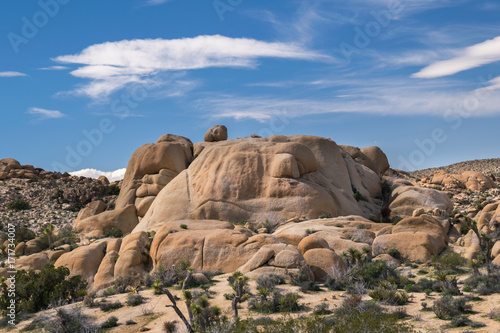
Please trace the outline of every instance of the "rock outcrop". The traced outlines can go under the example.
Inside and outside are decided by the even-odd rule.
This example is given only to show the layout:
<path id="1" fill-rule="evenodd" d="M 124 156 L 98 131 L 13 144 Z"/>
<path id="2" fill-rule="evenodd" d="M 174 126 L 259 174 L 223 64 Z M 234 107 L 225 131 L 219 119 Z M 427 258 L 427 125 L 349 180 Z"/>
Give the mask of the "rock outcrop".
<path id="1" fill-rule="evenodd" d="M 371 169 L 355 161 L 331 140 L 312 136 L 275 136 L 268 138 L 230 140 L 209 144 L 189 166 L 162 189 L 146 214 L 134 231 L 156 230 L 165 222 L 186 219 L 213 219 L 238 222 L 244 220 L 262 222 L 266 220 L 277 222 L 296 217 L 315 218 L 321 215 L 340 216 L 353 214 L 369 217 L 378 214 L 380 209 L 375 198 L 380 196 L 381 186 L 380 177 Z"/>
<path id="2" fill-rule="evenodd" d="M 116 201 L 116 208 L 123 208 L 130 204 L 134 204 L 138 210 L 138 216 L 142 217 L 147 211 L 154 198 L 161 190 L 167 184 L 183 170 L 187 168 L 193 157 L 192 150 L 193 145 L 189 139 L 179 136 L 169 134 L 165 134 L 158 139 L 155 144 L 147 144 L 143 145 L 133 153 L 128 164 L 119 195 Z"/>

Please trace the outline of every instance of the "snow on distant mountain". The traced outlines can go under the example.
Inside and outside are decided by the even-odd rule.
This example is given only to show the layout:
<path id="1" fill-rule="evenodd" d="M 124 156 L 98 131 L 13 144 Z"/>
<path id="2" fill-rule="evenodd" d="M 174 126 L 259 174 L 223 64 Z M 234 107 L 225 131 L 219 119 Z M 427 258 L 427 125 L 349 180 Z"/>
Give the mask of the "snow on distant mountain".
<path id="1" fill-rule="evenodd" d="M 107 177 L 110 182 L 118 181 L 123 179 L 125 174 L 126 168 L 124 168 L 113 171 L 106 172 L 90 168 L 86 168 L 88 169 L 83 169 L 78 171 L 70 172 L 71 175 L 78 176 L 82 176 L 92 178 L 97 178 L 103 175 Z"/>

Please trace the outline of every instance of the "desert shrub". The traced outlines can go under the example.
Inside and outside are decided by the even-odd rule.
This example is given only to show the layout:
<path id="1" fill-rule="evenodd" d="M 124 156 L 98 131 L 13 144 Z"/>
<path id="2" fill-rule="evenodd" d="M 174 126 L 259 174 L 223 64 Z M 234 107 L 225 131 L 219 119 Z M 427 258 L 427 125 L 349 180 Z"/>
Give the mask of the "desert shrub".
<path id="1" fill-rule="evenodd" d="M 104 329 L 106 329 L 118 326 L 117 324 L 118 320 L 119 319 L 115 316 L 111 316 L 113 317 L 109 317 L 106 321 L 101 324 L 101 328 Z"/>
<path id="2" fill-rule="evenodd" d="M 17 243 L 22 242 L 26 242 L 35 238 L 36 236 L 36 234 L 31 230 L 25 227 L 16 227 L 15 238 L 15 239 Z"/>
<path id="3" fill-rule="evenodd" d="M 17 271 L 15 275 L 16 288 L 16 292 L 13 298 L 17 304 L 16 309 L 16 313 L 34 313 L 47 308 L 53 304 L 69 303 L 80 300 L 85 296 L 87 284 L 80 276 L 69 277 L 70 272 L 68 268 L 64 267 L 59 267 L 55 268 L 52 264 L 46 265 L 38 274 L 33 270 L 28 271 L 22 270 Z M 8 287 L 4 280 L 0 286 L 1 293 L 0 300 L 0 306 L 5 314 L 7 307 L 10 303 L 11 297 L 8 297 Z"/>
<path id="4" fill-rule="evenodd" d="M 394 258 L 398 260 L 402 260 L 403 259 L 401 253 L 399 252 L 400 251 L 394 248 L 392 248 L 388 250 L 388 254 Z"/>
<path id="5" fill-rule="evenodd" d="M 395 315 L 397 319 L 403 319 L 407 317 L 408 315 L 405 307 L 397 307 L 394 311 L 390 312 Z"/>
<path id="6" fill-rule="evenodd" d="M 453 317 L 451 320 L 450 327 L 462 327 L 467 326 L 472 322 L 468 317 L 462 316 L 456 316 L 458 317 Z"/>
<path id="7" fill-rule="evenodd" d="M 404 305 L 408 302 L 409 298 L 408 294 L 404 291 L 398 291 L 396 286 L 387 283 L 383 283 L 376 287 L 373 291 L 369 293 L 369 296 L 378 301 L 391 305 Z"/>
<path id="8" fill-rule="evenodd" d="M 127 275 L 122 275 L 115 279 L 113 287 L 114 287 L 116 291 L 115 294 L 118 293 L 123 293 L 130 289 L 137 289 L 137 288 L 140 284 L 140 277 L 136 274 L 125 274 Z"/>
<path id="9" fill-rule="evenodd" d="M 396 269 L 391 266 L 387 265 L 384 261 L 377 261 L 373 262 L 364 263 L 360 268 L 355 268 L 351 271 L 351 275 L 354 281 L 361 281 L 365 283 L 368 287 L 373 287 L 377 286 L 380 281 L 386 280 L 390 282 L 395 282 L 399 286 L 402 282 Z"/>
<path id="10" fill-rule="evenodd" d="M 175 333 L 177 330 L 176 326 L 177 322 L 175 321 L 167 321 L 163 323 L 163 332 L 166 333 Z"/>
<path id="11" fill-rule="evenodd" d="M 133 320 L 127 320 L 125 323 L 125 325 L 133 325 L 138 324 Z"/>
<path id="12" fill-rule="evenodd" d="M 441 257 L 435 257 L 432 261 L 432 263 L 437 270 L 451 270 L 455 272 L 459 272 L 461 267 L 465 265 L 466 264 L 466 260 L 460 254 L 452 252 L 446 254 Z"/>
<path id="13" fill-rule="evenodd" d="M 400 333 L 414 332 L 408 324 L 398 323 L 396 318 L 393 314 L 380 313 L 374 314 L 368 312 L 366 313 L 357 313 L 349 314 L 339 317 L 334 316 L 330 317 L 309 316 L 296 318 L 284 317 L 271 321 L 267 321 L 263 324 L 256 319 L 250 319 L 242 320 L 236 323 L 224 323 L 206 330 L 207 333 L 243 333 L 256 332 L 305 333 L 312 333 L 348 332 L 352 333 L 373 332 Z"/>
<path id="14" fill-rule="evenodd" d="M 258 312 L 263 313 L 269 314 L 281 312 L 294 312 L 299 310 L 302 308 L 298 302 L 299 298 L 298 294 L 289 292 L 284 295 L 277 291 L 273 291 L 270 296 L 262 295 L 259 299 L 253 298 L 249 300 L 248 305 L 249 310 Z"/>
<path id="15" fill-rule="evenodd" d="M 328 275 L 324 284 L 329 290 L 337 291 L 341 291 L 345 290 L 346 286 L 346 281 L 341 279 L 335 278 L 329 276 Z"/>
<path id="16" fill-rule="evenodd" d="M 500 321 L 500 308 L 495 308 L 490 311 L 487 316 L 491 319 Z"/>
<path id="17" fill-rule="evenodd" d="M 16 211 L 26 210 L 31 208 L 29 203 L 23 199 L 15 199 L 7 204 L 7 209 L 13 210 Z"/>
<path id="18" fill-rule="evenodd" d="M 120 191 L 120 187 L 116 184 L 112 184 L 108 186 L 107 190 L 107 194 L 110 195 L 119 195 Z"/>
<path id="19" fill-rule="evenodd" d="M 121 229 L 116 228 L 112 228 L 112 229 L 105 230 L 103 234 L 104 237 L 108 237 L 119 238 L 123 237 L 123 233 Z"/>
<path id="20" fill-rule="evenodd" d="M 441 319 L 447 319 L 455 317 L 462 313 L 470 312 L 471 308 L 471 305 L 467 304 L 467 299 L 463 298 L 458 298 L 454 299 L 449 296 L 445 296 L 435 301 L 433 305 L 433 310 L 437 317 Z"/>
<path id="21" fill-rule="evenodd" d="M 181 224 L 178 226 L 182 229 L 188 229 L 188 226 L 185 224 Z"/>
<path id="22" fill-rule="evenodd" d="M 333 216 L 329 213 L 325 213 L 327 214 L 323 214 L 319 215 L 319 217 L 317 218 L 322 219 L 330 218 Z"/>
<path id="23" fill-rule="evenodd" d="M 302 266 L 297 273 L 294 273 L 290 274 L 291 282 L 292 285 L 299 286 L 301 291 L 302 292 L 315 291 L 319 291 L 320 289 L 317 283 L 310 278 L 308 266 Z"/>
<path id="24" fill-rule="evenodd" d="M 123 305 L 120 301 L 112 302 L 101 301 L 99 305 L 100 310 L 104 312 L 108 312 L 122 307 Z"/>
<path id="25" fill-rule="evenodd" d="M 221 311 L 220 307 L 216 306 L 210 306 L 209 302 L 207 297 L 203 296 L 197 298 L 191 303 L 190 308 L 194 316 L 195 328 L 203 332 L 208 328 L 214 325 L 217 325 L 221 323 Z"/>
<path id="26" fill-rule="evenodd" d="M 84 306 L 91 308 L 95 306 L 96 306 L 95 301 L 96 296 L 96 292 L 94 291 L 89 291 L 91 292 L 87 292 L 84 298 L 83 302 Z"/>
<path id="27" fill-rule="evenodd" d="M 500 283 L 497 282 L 500 281 L 500 272 L 496 271 L 489 275 L 474 275 L 470 277 L 464 281 L 465 287 L 472 289 L 470 290 L 475 290 L 478 294 L 483 295 L 488 295 L 494 293 L 500 293 Z"/>
<path id="28" fill-rule="evenodd" d="M 258 277 L 257 282 L 257 289 L 266 289 L 270 290 L 274 289 L 276 285 L 282 284 L 286 281 L 282 277 L 274 274 L 263 274 Z"/>
<path id="29" fill-rule="evenodd" d="M 70 309 L 61 308 L 57 310 L 55 318 L 49 322 L 44 327 L 46 331 L 51 333 L 68 332 L 82 332 L 87 329 L 89 332 L 98 330 L 97 326 L 93 323 L 89 317 L 82 313 L 80 309 L 76 308 Z"/>
<path id="30" fill-rule="evenodd" d="M 327 303 L 321 303 L 317 305 L 316 305 L 313 312 L 314 315 L 324 315 L 332 313 L 333 312 L 329 310 L 329 307 Z"/>
<path id="31" fill-rule="evenodd" d="M 143 303 L 143 298 L 141 294 L 129 294 L 127 297 L 127 302 L 126 300 L 127 305 L 132 306 L 137 306 Z"/>

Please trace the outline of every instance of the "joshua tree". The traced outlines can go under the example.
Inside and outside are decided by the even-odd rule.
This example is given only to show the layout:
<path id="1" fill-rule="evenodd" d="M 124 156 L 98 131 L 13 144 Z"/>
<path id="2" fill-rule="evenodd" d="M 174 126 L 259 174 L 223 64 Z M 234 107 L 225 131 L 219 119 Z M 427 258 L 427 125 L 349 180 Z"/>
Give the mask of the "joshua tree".
<path id="1" fill-rule="evenodd" d="M 244 302 L 244 298 L 245 289 L 248 284 L 248 277 L 244 275 L 240 272 L 236 270 L 228 280 L 231 286 L 235 292 L 234 297 L 232 301 L 232 308 L 234 312 L 234 320 L 236 323 L 239 319 L 238 314 L 238 304 Z"/>
<path id="2" fill-rule="evenodd" d="M 47 235 L 49 244 L 49 248 L 51 248 L 52 242 L 52 238 L 54 230 L 54 226 L 53 224 L 49 224 L 44 230 L 43 232 Z"/>

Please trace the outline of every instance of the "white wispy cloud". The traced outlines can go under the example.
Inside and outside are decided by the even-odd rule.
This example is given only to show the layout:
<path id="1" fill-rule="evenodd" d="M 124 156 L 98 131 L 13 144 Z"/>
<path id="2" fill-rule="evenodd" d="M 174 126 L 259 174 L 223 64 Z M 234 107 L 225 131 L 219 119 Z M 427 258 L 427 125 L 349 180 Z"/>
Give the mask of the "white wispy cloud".
<path id="1" fill-rule="evenodd" d="M 171 1 L 173 0 L 149 0 L 145 2 L 145 5 L 150 6 L 160 5 Z"/>
<path id="2" fill-rule="evenodd" d="M 28 76 L 24 73 L 23 73 L 15 71 L 3 71 L 5 72 L 0 72 L 0 77 L 17 77 Z"/>
<path id="3" fill-rule="evenodd" d="M 205 98 L 196 102 L 194 107 L 214 118 L 252 119 L 262 122 L 268 121 L 274 117 L 283 115 L 290 118 L 295 118 L 334 113 L 359 113 L 402 116 L 409 115 L 421 115 L 442 116 L 447 113 L 463 113 L 472 116 L 487 116 L 500 114 L 500 96 L 493 93 L 495 89 L 500 89 L 500 76 L 483 83 L 484 87 L 471 90 L 465 89 L 460 82 L 455 83 L 447 81 L 427 84 L 409 84 L 409 79 L 380 82 L 376 84 L 357 82 L 351 82 L 352 86 L 330 94 L 329 98 L 321 99 L 276 97 L 262 96 L 239 96 L 227 95 Z M 471 100 L 475 106 L 471 108 Z M 452 90 L 446 89 L 453 86 Z"/>
<path id="4" fill-rule="evenodd" d="M 111 182 L 122 180 L 126 171 L 126 168 L 123 168 L 113 171 L 106 172 L 91 168 L 86 168 L 88 169 L 83 169 L 78 171 L 70 172 L 71 175 L 76 176 L 80 176 L 92 178 L 97 178 L 101 176 L 104 176 Z"/>
<path id="5" fill-rule="evenodd" d="M 263 58 L 299 59 L 317 61 L 332 61 L 332 58 L 315 51 L 309 50 L 293 43 L 267 42 L 245 38 L 233 38 L 217 35 L 169 40 L 163 39 L 146 39 L 126 40 L 92 45 L 77 54 L 60 56 L 53 59 L 57 62 L 71 64 L 78 64 L 83 66 L 71 72 L 73 76 L 85 79 L 91 79 L 90 83 L 76 89 L 76 93 L 88 96 L 94 99 L 105 98 L 114 92 L 130 84 L 158 84 L 154 77 L 160 72 L 182 71 L 216 67 L 255 68 L 258 64 L 257 59 Z"/>
<path id="6" fill-rule="evenodd" d="M 57 66 L 52 66 L 39 68 L 39 70 L 62 70 L 69 69 L 69 67 L 65 66 L 61 66 L 55 65 Z"/>
<path id="7" fill-rule="evenodd" d="M 48 119 L 54 119 L 61 118 L 66 116 L 65 114 L 59 111 L 55 110 L 49 110 L 41 108 L 33 107 L 32 107 L 28 109 L 27 113 L 30 114 L 38 116 L 39 120 Z"/>
<path id="8" fill-rule="evenodd" d="M 452 75 L 464 71 L 495 62 L 500 61 L 500 36 L 495 38 L 466 48 L 459 52 L 459 55 L 450 59 L 434 63 L 424 68 L 418 72 L 412 75 L 412 77 L 419 78 L 434 78 Z"/>

